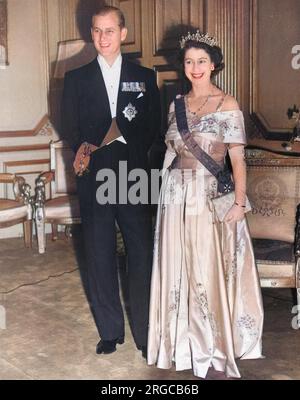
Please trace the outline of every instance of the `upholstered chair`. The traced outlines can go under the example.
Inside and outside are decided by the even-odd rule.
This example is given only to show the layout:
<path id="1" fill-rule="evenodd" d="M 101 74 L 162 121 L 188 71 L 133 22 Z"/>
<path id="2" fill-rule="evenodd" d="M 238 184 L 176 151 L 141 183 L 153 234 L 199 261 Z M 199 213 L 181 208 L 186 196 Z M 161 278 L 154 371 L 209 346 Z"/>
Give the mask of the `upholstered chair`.
<path id="1" fill-rule="evenodd" d="M 23 225 L 25 246 L 29 248 L 32 243 L 32 205 L 31 207 L 32 200 L 30 194 L 30 186 L 28 185 L 23 177 L 14 174 L 6 173 L 0 173 L 0 184 L 4 184 L 4 197 L 0 199 L 0 228 L 4 228 L 16 225 L 22 223 Z M 11 198 L 9 186 L 11 186 L 11 191 L 14 198 Z"/>
<path id="2" fill-rule="evenodd" d="M 66 237 L 70 236 L 70 228 L 72 224 L 76 224 L 81 223 L 78 199 L 76 193 L 76 186 L 75 177 L 72 164 L 73 164 L 74 154 L 70 148 L 62 141 L 50 142 L 50 166 L 51 170 L 43 173 L 36 179 L 35 196 L 35 220 L 39 253 L 44 253 L 46 248 L 46 224 L 51 224 L 52 232 L 52 240 L 56 240 L 58 236 L 58 225 L 65 225 L 65 233 Z"/>
<path id="3" fill-rule="evenodd" d="M 281 165 L 281 160 L 271 159 L 249 161 L 247 169 L 247 193 L 252 206 L 252 211 L 247 214 L 250 231 L 253 241 L 254 249 L 260 280 L 262 287 L 275 288 L 292 288 L 296 290 L 298 309 L 298 325 L 300 314 L 300 269 L 299 265 L 300 249 L 300 229 L 299 206 L 300 200 L 300 165 L 287 165 L 287 160 Z"/>

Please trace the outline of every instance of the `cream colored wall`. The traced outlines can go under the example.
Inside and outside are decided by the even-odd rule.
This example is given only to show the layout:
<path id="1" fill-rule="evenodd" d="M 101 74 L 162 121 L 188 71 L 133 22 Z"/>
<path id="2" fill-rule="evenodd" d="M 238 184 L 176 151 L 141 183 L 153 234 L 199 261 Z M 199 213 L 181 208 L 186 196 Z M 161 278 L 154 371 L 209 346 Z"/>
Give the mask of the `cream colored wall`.
<path id="1" fill-rule="evenodd" d="M 8 43 L 9 65 L 6 69 L 0 71 L 0 86 L 1 90 L 0 101 L 0 131 L 7 130 L 17 130 L 32 129 L 43 116 L 48 113 L 47 98 L 47 80 L 45 75 L 46 59 L 44 43 L 44 37 L 45 33 L 42 24 L 42 9 L 41 1 L 37 0 L 8 0 Z"/>
<path id="2" fill-rule="evenodd" d="M 49 111 L 49 86 L 54 71 L 58 45 L 60 41 L 78 38 L 75 14 L 79 0 L 7 0 L 8 8 L 8 47 L 9 65 L 6 69 L 0 70 L 0 172 L 8 172 L 23 175 L 32 188 L 32 194 L 38 174 L 49 169 L 49 142 L 58 138 L 54 128 L 47 119 L 41 123 Z M 0 230 L 0 238 L 22 236 L 22 225 Z M 4 185 L 0 185 L 0 197 L 6 196 L 6 189 Z M 13 135 L 5 133 L 14 131 Z M 24 134 L 21 131 L 29 131 Z"/>
<path id="3" fill-rule="evenodd" d="M 47 122 L 39 128 L 37 132 L 29 136 L 13 136 L 5 135 L 2 131 L 30 131 L 35 128 L 48 112 L 49 53 L 48 18 L 48 4 L 46 0 L 8 0 L 8 47 L 9 67 L 0 70 L 0 172 L 8 172 L 22 174 L 31 186 L 34 187 L 36 177 L 41 172 L 49 169 L 49 156 L 48 143 L 57 137 L 55 132 Z M 0 230 L 0 238 L 22 236 L 22 225 Z M 53 32 L 58 32 L 58 21 L 50 14 Z M 0 197 L 5 195 L 5 186 L 0 184 Z M 51 0 L 54 7 L 55 0 Z"/>

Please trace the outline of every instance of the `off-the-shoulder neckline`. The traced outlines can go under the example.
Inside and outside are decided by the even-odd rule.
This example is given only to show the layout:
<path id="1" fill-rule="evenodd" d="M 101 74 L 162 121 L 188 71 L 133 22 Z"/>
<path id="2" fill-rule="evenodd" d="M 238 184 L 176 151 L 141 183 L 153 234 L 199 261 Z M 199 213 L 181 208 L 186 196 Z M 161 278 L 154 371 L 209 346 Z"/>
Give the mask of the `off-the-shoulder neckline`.
<path id="1" fill-rule="evenodd" d="M 191 115 L 194 117 L 192 118 L 197 118 L 200 120 L 205 117 L 208 116 L 215 115 L 213 114 L 228 113 L 232 113 L 237 112 L 241 113 L 243 112 L 239 109 L 229 110 L 216 110 L 212 112 L 206 114 L 200 115 L 195 114 L 191 112 L 187 106 L 186 101 L 186 95 L 180 95 L 185 98 L 184 99 L 186 111 L 187 112 Z M 227 95 L 228 94 L 225 94 L 225 98 Z M 175 109 L 173 112 L 175 113 Z M 176 97 L 177 99 L 177 96 Z"/>
<path id="2" fill-rule="evenodd" d="M 200 116 L 198 115 L 193 114 L 192 112 L 187 109 L 186 110 L 187 112 L 195 118 L 201 119 L 207 116 L 213 115 L 215 114 L 230 113 L 239 112 L 237 113 L 241 113 L 243 112 L 239 109 L 229 110 L 223 110 L 211 112 Z M 172 112 L 175 114 L 175 111 Z"/>
<path id="3" fill-rule="evenodd" d="M 223 110 L 211 112 L 203 115 L 196 115 L 192 113 L 192 112 L 187 109 L 187 112 L 195 118 L 201 119 L 207 116 L 213 115 L 216 114 L 229 113 L 233 113 L 237 112 L 242 113 L 242 111 L 238 109 L 232 110 Z"/>

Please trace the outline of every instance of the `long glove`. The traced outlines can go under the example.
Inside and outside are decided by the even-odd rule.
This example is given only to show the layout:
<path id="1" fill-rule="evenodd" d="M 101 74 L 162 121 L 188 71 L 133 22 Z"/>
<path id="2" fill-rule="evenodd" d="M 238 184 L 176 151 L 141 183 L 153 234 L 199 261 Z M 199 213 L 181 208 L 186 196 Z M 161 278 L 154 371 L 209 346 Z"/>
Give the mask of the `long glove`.
<path id="1" fill-rule="evenodd" d="M 233 173 L 233 177 L 235 185 L 235 202 L 228 212 L 225 217 L 225 222 L 236 222 L 242 220 L 244 217 L 246 197 L 246 168 L 244 147 L 243 145 L 239 145 L 230 145 L 229 150 L 229 154 L 231 162 Z"/>

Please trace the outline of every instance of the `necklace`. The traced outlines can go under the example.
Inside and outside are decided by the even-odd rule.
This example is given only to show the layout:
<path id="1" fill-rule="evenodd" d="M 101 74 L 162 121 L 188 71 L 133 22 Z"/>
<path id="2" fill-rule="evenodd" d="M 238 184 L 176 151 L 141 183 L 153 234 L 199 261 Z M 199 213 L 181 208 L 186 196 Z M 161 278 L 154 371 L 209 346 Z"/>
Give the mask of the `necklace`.
<path id="1" fill-rule="evenodd" d="M 194 115 L 197 115 L 205 106 L 208 102 L 212 95 L 210 94 L 212 93 L 208 94 L 206 98 L 202 104 L 201 104 L 199 108 L 194 111 L 194 112 L 190 110 L 190 112 Z M 190 95 L 187 96 L 188 102 L 190 102 Z M 190 107 L 188 108 L 190 109 Z"/>

